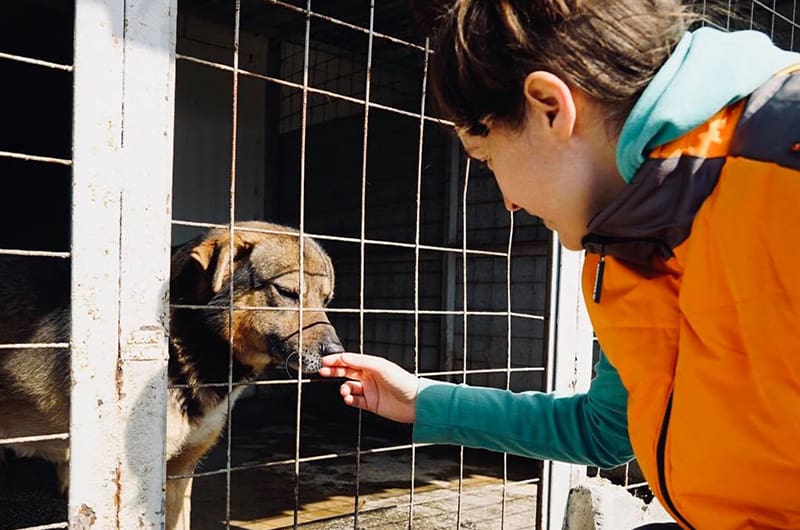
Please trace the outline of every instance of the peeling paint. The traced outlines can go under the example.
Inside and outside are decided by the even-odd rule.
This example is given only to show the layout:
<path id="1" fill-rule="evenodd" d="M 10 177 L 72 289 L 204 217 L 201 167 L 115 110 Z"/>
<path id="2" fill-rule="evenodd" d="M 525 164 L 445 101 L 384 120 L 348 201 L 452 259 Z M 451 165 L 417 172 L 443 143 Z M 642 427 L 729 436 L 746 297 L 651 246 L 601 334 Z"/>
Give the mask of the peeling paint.
<path id="1" fill-rule="evenodd" d="M 150 325 L 142 325 L 138 330 L 134 330 L 129 340 L 129 344 L 144 345 L 158 345 L 162 343 L 164 335 L 163 330 L 160 326 Z"/>
<path id="2" fill-rule="evenodd" d="M 115 380 L 115 388 L 117 396 L 117 399 L 121 401 L 126 396 L 123 390 L 124 376 L 123 362 L 120 356 L 117 357 Z"/>
<path id="3" fill-rule="evenodd" d="M 70 522 L 70 528 L 73 530 L 77 530 L 92 529 L 97 520 L 97 518 L 94 510 L 85 504 L 82 504 L 77 513 L 72 518 Z"/>
<path id="4" fill-rule="evenodd" d="M 115 469 L 114 482 L 115 488 L 114 503 L 116 518 L 116 528 L 122 528 L 120 519 L 121 505 L 122 473 L 122 464 L 118 462 Z"/>

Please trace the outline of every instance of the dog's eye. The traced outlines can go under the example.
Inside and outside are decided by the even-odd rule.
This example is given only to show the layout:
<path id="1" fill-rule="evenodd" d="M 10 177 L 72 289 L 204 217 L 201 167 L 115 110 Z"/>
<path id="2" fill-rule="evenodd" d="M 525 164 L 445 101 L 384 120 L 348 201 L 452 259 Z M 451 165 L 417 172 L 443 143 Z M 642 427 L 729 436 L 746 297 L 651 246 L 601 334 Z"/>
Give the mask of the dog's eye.
<path id="1" fill-rule="evenodd" d="M 285 288 L 277 285 L 273 285 L 277 293 L 281 296 L 288 299 L 299 301 L 299 293 L 290 289 Z"/>

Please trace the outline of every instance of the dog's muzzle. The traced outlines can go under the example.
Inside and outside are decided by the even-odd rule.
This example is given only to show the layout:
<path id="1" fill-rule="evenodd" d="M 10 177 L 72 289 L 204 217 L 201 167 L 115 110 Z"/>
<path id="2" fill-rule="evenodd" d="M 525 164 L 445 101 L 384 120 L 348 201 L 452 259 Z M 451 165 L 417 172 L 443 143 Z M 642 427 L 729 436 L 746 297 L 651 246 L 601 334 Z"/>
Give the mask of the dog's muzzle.
<path id="1" fill-rule="evenodd" d="M 322 366 L 321 361 L 321 357 L 329 354 L 343 352 L 344 350 L 340 343 L 338 341 L 320 344 L 318 348 L 304 348 L 304 352 L 302 356 L 302 373 L 317 373 Z M 287 360 L 287 365 L 296 370 L 298 369 L 298 354 L 295 354 Z"/>
<path id="2" fill-rule="evenodd" d="M 296 341 L 298 334 L 294 333 L 288 337 L 281 338 L 276 335 L 267 335 L 267 340 L 270 346 L 270 351 L 274 359 L 279 362 L 283 362 L 290 377 L 294 375 L 290 371 L 309 374 L 318 372 L 322 365 L 322 357 L 329 354 L 343 352 L 342 344 L 332 327 L 326 323 L 329 329 L 319 331 L 308 336 L 303 335 L 303 355 L 298 354 Z"/>
<path id="3" fill-rule="evenodd" d="M 287 373 L 290 369 L 304 373 L 317 373 L 322 366 L 320 358 L 326 355 L 343 352 L 344 348 L 338 338 L 333 334 L 314 346 L 308 347 L 304 345 L 302 358 L 296 350 L 286 355 L 286 362 Z"/>

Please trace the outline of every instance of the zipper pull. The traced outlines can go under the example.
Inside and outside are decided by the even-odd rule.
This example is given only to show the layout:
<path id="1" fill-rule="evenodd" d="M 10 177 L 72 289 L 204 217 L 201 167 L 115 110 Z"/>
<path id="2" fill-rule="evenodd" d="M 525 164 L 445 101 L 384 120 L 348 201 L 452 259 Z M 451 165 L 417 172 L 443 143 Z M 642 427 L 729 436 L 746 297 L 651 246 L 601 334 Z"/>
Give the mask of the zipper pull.
<path id="1" fill-rule="evenodd" d="M 602 285 L 605 265 L 605 258 L 604 247 L 605 246 L 601 245 L 600 255 L 600 259 L 597 265 L 596 272 L 595 282 L 593 292 L 593 300 L 595 303 L 599 303 L 601 298 Z"/>

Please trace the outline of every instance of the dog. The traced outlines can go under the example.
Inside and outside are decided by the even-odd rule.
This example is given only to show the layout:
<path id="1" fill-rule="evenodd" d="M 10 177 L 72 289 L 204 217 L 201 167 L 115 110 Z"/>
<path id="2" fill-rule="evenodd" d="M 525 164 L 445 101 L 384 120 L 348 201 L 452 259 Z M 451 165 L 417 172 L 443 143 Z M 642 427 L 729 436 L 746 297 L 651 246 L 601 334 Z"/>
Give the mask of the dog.
<path id="1" fill-rule="evenodd" d="M 318 243 L 304 236 L 302 287 L 300 280 L 299 235 L 295 229 L 275 224 L 253 221 L 234 224 L 233 242 L 228 228 L 214 229 L 173 250 L 170 279 L 170 333 L 169 342 L 166 453 L 166 476 L 190 476 L 203 456 L 216 443 L 226 422 L 229 398 L 233 404 L 245 387 L 239 383 L 252 381 L 269 366 L 283 365 L 308 374 L 319 371 L 321 356 L 343 351 L 341 342 L 324 310 L 334 295 L 334 270 L 331 260 Z M 65 432 L 69 430 L 70 359 L 68 349 L 15 349 L 0 351 L 0 439 Z M 0 344 L 68 342 L 69 338 L 69 261 L 39 258 L 1 257 L 0 268 Z M 54 463 L 63 493 L 68 486 L 69 447 L 66 439 L 9 445 L 20 456 L 38 456 Z M 188 527 L 185 496 L 191 485 L 191 478 L 172 478 L 166 482 L 166 528 Z M 227 392 L 231 350 L 233 391 Z M 299 309 L 302 291 L 302 330 Z"/>

